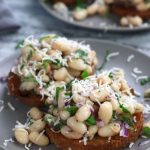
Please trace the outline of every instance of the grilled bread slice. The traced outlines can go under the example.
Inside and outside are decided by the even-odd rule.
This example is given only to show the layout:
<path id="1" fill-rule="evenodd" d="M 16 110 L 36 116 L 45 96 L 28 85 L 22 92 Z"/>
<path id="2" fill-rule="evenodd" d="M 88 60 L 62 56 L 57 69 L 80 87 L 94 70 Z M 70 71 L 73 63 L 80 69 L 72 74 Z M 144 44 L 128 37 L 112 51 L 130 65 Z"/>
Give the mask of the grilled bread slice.
<path id="1" fill-rule="evenodd" d="M 62 134 L 58 133 L 54 133 L 47 124 L 46 128 L 46 132 L 51 142 L 52 143 L 56 145 L 56 147 L 57 147 L 63 150 L 69 150 L 67 149 L 76 150 L 119 150 L 124 148 L 128 146 L 130 143 L 135 141 L 139 136 L 141 132 L 143 124 L 143 115 L 142 113 L 138 113 L 136 114 L 135 114 L 137 122 L 134 128 L 136 130 L 132 131 L 129 131 L 129 136 L 127 137 L 121 137 L 118 135 L 112 137 L 111 140 L 108 140 L 108 138 L 104 138 L 97 136 L 93 139 L 92 140 L 87 142 L 87 145 L 82 144 L 84 143 L 79 143 L 79 140 L 73 140 L 65 138 Z"/>
<path id="2" fill-rule="evenodd" d="M 10 95 L 17 97 L 19 101 L 20 101 L 30 106 L 35 106 L 39 107 L 44 105 L 45 101 L 44 99 L 42 100 L 41 101 L 41 96 L 29 93 L 25 93 L 21 92 L 19 88 L 21 83 L 19 76 L 11 72 L 10 71 L 8 78 L 8 89 L 10 93 Z"/>

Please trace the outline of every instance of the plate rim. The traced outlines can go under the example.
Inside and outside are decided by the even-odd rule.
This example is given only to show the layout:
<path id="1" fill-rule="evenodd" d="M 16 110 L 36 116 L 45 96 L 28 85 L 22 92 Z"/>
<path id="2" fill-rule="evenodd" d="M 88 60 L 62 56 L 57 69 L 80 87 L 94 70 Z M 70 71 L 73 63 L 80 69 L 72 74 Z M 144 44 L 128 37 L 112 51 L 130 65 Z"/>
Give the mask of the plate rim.
<path id="1" fill-rule="evenodd" d="M 147 26 L 140 27 L 130 28 L 125 28 L 121 27 L 117 28 L 110 28 L 96 27 L 84 26 L 76 23 L 70 22 L 66 20 L 63 19 L 54 13 L 53 12 L 49 6 L 45 4 L 47 3 L 44 2 L 44 0 L 38 0 L 40 5 L 41 5 L 43 9 L 47 11 L 49 14 L 50 15 L 57 19 L 57 20 L 62 21 L 62 22 L 75 27 L 79 27 L 80 28 L 89 30 L 94 31 L 99 31 L 108 32 L 125 33 L 131 33 L 140 32 L 148 30 L 150 30 L 150 24 Z"/>

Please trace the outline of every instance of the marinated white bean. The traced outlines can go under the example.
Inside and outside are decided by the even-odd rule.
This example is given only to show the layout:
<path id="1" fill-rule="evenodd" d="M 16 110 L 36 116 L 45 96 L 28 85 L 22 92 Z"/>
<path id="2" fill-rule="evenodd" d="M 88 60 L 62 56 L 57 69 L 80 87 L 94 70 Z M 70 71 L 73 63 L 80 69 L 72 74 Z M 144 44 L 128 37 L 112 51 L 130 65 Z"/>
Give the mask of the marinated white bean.
<path id="1" fill-rule="evenodd" d="M 87 66 L 82 59 L 75 59 L 73 60 L 68 62 L 69 67 L 72 69 L 76 70 L 81 71 L 85 70 Z"/>
<path id="2" fill-rule="evenodd" d="M 150 98 L 150 88 L 149 88 L 145 90 L 144 93 L 144 97 L 146 98 Z"/>
<path id="3" fill-rule="evenodd" d="M 87 128 L 85 124 L 82 122 L 78 122 L 75 117 L 71 117 L 67 120 L 67 124 L 72 130 L 81 134 L 83 134 L 87 132 Z"/>
<path id="4" fill-rule="evenodd" d="M 106 124 L 108 124 L 110 121 L 112 117 L 112 111 L 113 113 L 112 104 L 109 102 L 103 102 L 105 103 L 101 104 L 100 109 L 99 107 L 98 115 L 101 120 Z"/>
<path id="5" fill-rule="evenodd" d="M 22 82 L 20 86 L 20 90 L 23 91 L 29 91 L 35 89 L 37 87 L 37 83 L 35 82 Z"/>
<path id="6" fill-rule="evenodd" d="M 97 13 L 98 7 L 99 7 L 97 3 L 93 3 L 93 4 L 87 7 L 87 11 L 88 15 L 93 15 Z"/>
<path id="7" fill-rule="evenodd" d="M 64 110 L 60 112 L 60 117 L 62 120 L 66 120 L 70 117 L 70 113 L 67 111 Z"/>
<path id="8" fill-rule="evenodd" d="M 32 107 L 29 112 L 30 116 L 35 120 L 38 120 L 42 118 L 43 116 L 43 112 L 41 111 L 36 107 Z"/>
<path id="9" fill-rule="evenodd" d="M 78 109 L 78 110 L 75 115 L 76 119 L 80 122 L 82 122 L 88 119 L 91 114 L 91 112 L 90 107 L 86 104 L 82 106 Z"/>
<path id="10" fill-rule="evenodd" d="M 135 113 L 143 112 L 144 110 L 144 106 L 143 105 L 139 103 L 135 103 L 134 105 L 135 109 Z"/>
<path id="11" fill-rule="evenodd" d="M 34 123 L 33 121 L 33 125 L 32 123 L 30 127 L 29 128 L 30 133 L 31 132 L 35 131 L 39 132 L 43 130 L 44 129 L 46 124 L 45 123 L 45 122 L 40 119 L 38 121 L 37 119 Z"/>
<path id="12" fill-rule="evenodd" d="M 101 128 L 99 128 L 98 133 L 99 136 L 104 137 L 110 137 L 116 135 L 120 132 L 120 128 L 121 129 L 119 124 L 117 123 L 111 123 Z"/>
<path id="13" fill-rule="evenodd" d="M 29 140 L 33 143 L 39 146 L 45 146 L 49 144 L 49 140 L 48 137 L 43 134 L 41 134 L 37 132 L 33 131 L 35 132 L 31 132 L 29 135 Z"/>
<path id="14" fill-rule="evenodd" d="M 79 20 L 84 20 L 87 16 L 88 14 L 86 9 L 80 9 L 82 10 L 78 10 L 73 12 L 73 16 L 75 19 L 81 21 Z"/>
<path id="15" fill-rule="evenodd" d="M 77 132 L 70 130 L 72 129 L 67 126 L 65 126 L 61 128 L 61 134 L 65 136 L 66 138 L 71 139 L 80 139 L 83 135 L 84 134 L 78 133 Z"/>
<path id="16" fill-rule="evenodd" d="M 22 128 L 17 128 L 19 129 L 15 129 L 15 134 L 14 132 L 16 140 L 21 144 L 27 144 L 29 142 L 29 138 L 28 131 Z"/>
<path id="17" fill-rule="evenodd" d="M 97 125 L 92 125 L 94 126 L 89 126 L 88 128 L 88 132 L 87 133 L 91 140 L 93 137 L 94 137 L 98 130 L 98 129 Z"/>
<path id="18" fill-rule="evenodd" d="M 58 81 L 65 81 L 65 80 L 69 73 L 68 73 L 67 69 L 63 67 L 64 68 L 57 69 L 59 70 L 54 70 L 54 79 Z"/>

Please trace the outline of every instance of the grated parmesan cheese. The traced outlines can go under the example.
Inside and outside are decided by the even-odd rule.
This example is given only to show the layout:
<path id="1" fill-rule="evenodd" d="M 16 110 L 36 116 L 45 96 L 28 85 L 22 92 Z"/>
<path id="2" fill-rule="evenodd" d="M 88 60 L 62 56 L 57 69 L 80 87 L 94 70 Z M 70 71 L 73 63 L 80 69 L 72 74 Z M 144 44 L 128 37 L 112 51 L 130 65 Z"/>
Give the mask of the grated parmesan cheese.
<path id="1" fill-rule="evenodd" d="M 135 143 L 131 142 L 133 143 L 130 143 L 129 148 L 131 149 Z"/>
<path id="2" fill-rule="evenodd" d="M 121 53 L 117 52 L 112 52 L 114 53 L 110 53 L 107 57 L 106 60 L 109 61 L 111 57 L 117 56 Z"/>
<path id="3" fill-rule="evenodd" d="M 131 73 L 131 76 L 136 79 L 137 77 L 137 75 L 133 73 Z"/>
<path id="4" fill-rule="evenodd" d="M 129 56 L 128 55 L 127 62 L 129 62 L 135 57 L 133 54 Z"/>
<path id="5" fill-rule="evenodd" d="M 26 144 L 24 146 L 26 150 L 30 150 L 29 146 Z"/>
<path id="6" fill-rule="evenodd" d="M 142 74 L 142 72 L 143 71 L 139 70 L 136 66 L 133 70 L 134 73 L 138 74 Z"/>
<path id="7" fill-rule="evenodd" d="M 9 102 L 7 104 L 9 108 L 13 111 L 15 111 L 15 107 Z"/>

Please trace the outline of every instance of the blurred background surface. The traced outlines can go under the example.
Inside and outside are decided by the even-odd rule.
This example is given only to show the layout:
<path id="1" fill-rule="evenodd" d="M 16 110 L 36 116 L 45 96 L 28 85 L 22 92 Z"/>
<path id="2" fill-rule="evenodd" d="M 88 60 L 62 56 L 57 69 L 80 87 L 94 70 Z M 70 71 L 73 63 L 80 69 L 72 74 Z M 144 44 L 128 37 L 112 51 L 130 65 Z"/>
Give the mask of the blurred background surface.
<path id="1" fill-rule="evenodd" d="M 17 42 L 23 40 L 26 36 L 33 35 L 48 34 L 46 33 L 55 32 L 64 35 L 68 37 L 84 37 L 89 38 L 104 39 L 109 40 L 116 41 L 119 43 L 130 45 L 134 47 L 138 50 L 145 54 L 150 56 L 150 31 L 144 31 L 136 33 L 114 33 L 99 31 L 95 31 L 83 29 L 66 24 L 49 15 L 40 5 L 38 0 L 23 0 L 25 1 L 17 0 L 5 0 L 6 3 L 9 7 L 15 18 L 21 26 L 21 27 L 17 32 L 13 32 L 7 31 L 0 32 L 0 43 L 1 47 L 0 52 L 0 61 L 12 54 L 16 51 L 15 48 L 14 48 Z"/>

